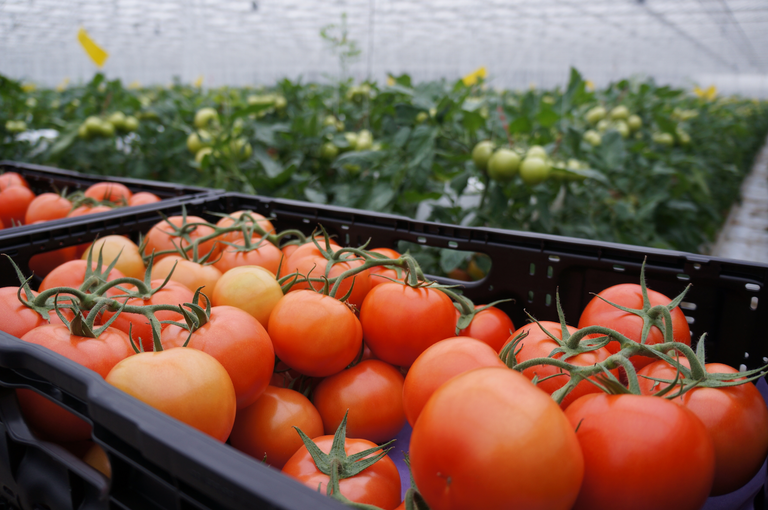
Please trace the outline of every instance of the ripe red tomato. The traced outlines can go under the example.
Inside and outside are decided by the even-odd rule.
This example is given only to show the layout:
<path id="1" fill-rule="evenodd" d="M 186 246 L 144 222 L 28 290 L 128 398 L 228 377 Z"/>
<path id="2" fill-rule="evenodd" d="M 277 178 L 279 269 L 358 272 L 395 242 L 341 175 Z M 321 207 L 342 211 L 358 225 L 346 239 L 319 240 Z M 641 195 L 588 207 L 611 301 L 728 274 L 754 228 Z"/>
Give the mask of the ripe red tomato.
<path id="1" fill-rule="evenodd" d="M 347 437 L 361 438 L 377 443 L 383 443 L 396 436 L 403 427 L 405 420 L 403 405 L 403 376 L 395 367 L 378 360 L 367 360 L 326 378 L 314 390 L 313 401 L 322 418 L 325 434 L 333 434 L 339 426 L 348 410 L 347 427 Z"/>
<path id="2" fill-rule="evenodd" d="M 593 393 L 579 398 L 564 411 L 573 428 L 578 428 L 576 435 L 582 448 L 585 466 L 584 479 L 574 509 L 595 510 L 611 509 L 644 510 L 651 508 L 661 510 L 695 510 L 701 508 L 709 495 L 714 474 L 715 456 L 712 441 L 702 422 L 689 410 L 661 398 L 628 394 L 616 395 Z M 674 483 L 670 484 L 665 475 L 674 473 Z"/>
<path id="3" fill-rule="evenodd" d="M 572 426 L 554 401 L 522 375 L 512 370 L 494 367 L 476 369 L 454 377 L 437 389 L 425 406 L 414 427 L 410 442 L 410 458 L 413 477 L 417 487 L 432 510 L 468 508 L 497 509 L 523 508 L 529 510 L 566 510 L 571 508 L 578 494 L 584 471 L 584 461 Z"/>
<path id="4" fill-rule="evenodd" d="M 249 251 L 239 251 L 235 248 L 230 246 L 226 246 L 222 249 L 221 256 L 213 265 L 223 273 L 225 273 L 232 268 L 249 265 L 253 265 L 262 267 L 277 275 L 278 269 L 283 258 L 283 254 L 281 250 L 271 243 L 265 241 L 260 244 L 259 247 Z M 233 242 L 234 245 L 243 246 L 246 244 L 242 238 Z M 256 244 L 259 238 L 254 237 L 251 241 Z"/>
<path id="5" fill-rule="evenodd" d="M 759 391 L 752 382 L 740 385 L 722 388 L 696 387 L 672 401 L 689 409 L 703 422 L 713 440 L 715 451 L 715 476 L 711 494 L 715 496 L 729 493 L 743 486 L 752 479 L 761 467 L 768 454 L 768 409 Z M 671 380 L 675 379 L 676 369 L 664 361 L 660 360 L 642 368 L 638 373 L 641 390 L 644 394 L 652 394 L 668 385 L 662 383 L 654 388 L 654 381 L 644 377 Z M 724 364 L 710 363 L 705 365 L 708 373 L 737 373 L 736 369 Z M 686 358 L 680 358 L 681 365 L 690 366 Z"/>
<path id="6" fill-rule="evenodd" d="M 98 373 L 101 377 L 105 377 L 116 364 L 134 353 L 126 334 L 113 328 L 108 328 L 97 338 L 83 337 L 71 334 L 67 327 L 61 324 L 50 324 L 33 329 L 21 337 L 22 340 L 45 347 Z M 17 389 L 20 406 L 26 420 L 35 431 L 44 437 L 60 441 L 76 441 L 90 438 L 91 426 L 82 419 L 60 406 L 31 390 Z"/>
<path id="7" fill-rule="evenodd" d="M 362 341 L 362 330 L 360 322 L 348 306 L 336 299 L 318 293 L 312 290 L 300 290 L 286 294 L 277 304 L 270 315 L 268 327 L 269 336 L 272 340 L 277 357 L 287 365 L 305 375 L 321 377 L 332 375 L 342 370 L 352 362 L 360 352 Z"/>
<path id="8" fill-rule="evenodd" d="M 19 287 L 2 287 L 0 290 L 0 317 L 2 317 L 2 321 L 0 321 L 0 330 L 19 339 L 28 332 L 47 323 L 38 313 L 27 307 L 19 300 L 17 295 Z M 26 297 L 24 292 L 22 290 L 22 296 Z M 35 296 L 38 294 L 33 292 Z"/>
<path id="9" fill-rule="evenodd" d="M 398 275 L 396 270 L 384 267 L 383 265 L 378 267 L 374 267 L 369 270 L 370 275 L 370 284 L 372 289 L 375 286 L 388 281 L 387 278 L 398 279 Z M 368 251 L 383 255 L 391 259 L 398 259 L 401 255 L 395 250 L 388 248 L 375 248 Z"/>
<path id="10" fill-rule="evenodd" d="M 323 424 L 319 413 L 310 401 L 302 394 L 291 389 L 268 386 L 258 400 L 246 408 L 238 410 L 233 429 L 230 438 L 230 444 L 235 448 L 261 461 L 266 457 L 266 463 L 281 470 L 289 458 L 304 444 L 294 428 L 297 427 L 310 437 L 317 437 L 323 435 Z"/>
<path id="11" fill-rule="evenodd" d="M 516 331 L 510 336 L 508 342 L 522 332 L 527 331 L 528 335 L 521 341 L 519 351 L 516 358 L 519 363 L 536 358 L 549 357 L 550 353 L 559 346 L 535 323 L 530 323 Z M 560 369 L 552 365 L 539 365 L 522 370 L 522 374 L 532 380 L 537 376 L 539 381 L 536 385 L 548 394 L 553 393 L 567 384 L 570 379 L 568 372 L 561 372 L 565 375 L 548 378 L 550 376 L 561 373 Z M 611 354 L 606 347 L 572 356 L 564 361 L 577 366 L 591 366 L 608 358 Z M 583 394 L 601 392 L 600 388 L 586 380 L 582 380 L 561 402 L 561 407 L 564 409 Z M 562 331 L 560 323 L 548 321 L 539 321 L 541 325 L 557 338 L 562 339 Z M 576 328 L 568 326 L 568 331 L 572 334 L 576 332 Z M 562 359 L 562 353 L 554 355 L 555 359 Z M 618 369 L 613 369 L 612 373 L 618 377 Z"/>
<path id="12" fill-rule="evenodd" d="M 114 209 L 106 205 L 99 205 L 95 206 L 89 205 L 83 205 L 76 208 L 69 213 L 67 217 L 71 218 L 80 216 L 100 213 L 112 211 Z"/>
<path id="13" fill-rule="evenodd" d="M 29 268 L 35 275 L 43 278 L 56 268 L 64 263 L 78 258 L 78 246 L 69 246 L 53 250 L 39 253 L 32 256 L 28 263 Z"/>
<path id="14" fill-rule="evenodd" d="M 394 509 L 400 502 L 401 484 L 399 472 L 393 461 L 385 455 L 382 459 L 353 477 L 340 480 L 340 493 L 353 502 L 374 505 L 386 510 Z M 299 449 L 286 463 L 281 471 L 313 489 L 325 494 L 330 478 L 318 470 L 306 447 L 302 445 Z M 347 438 L 345 442 L 345 450 L 348 456 L 377 446 L 368 440 Z M 313 439 L 321 451 L 329 454 L 333 440 L 333 436 L 325 435 Z"/>
<path id="15" fill-rule="evenodd" d="M 161 201 L 161 198 L 154 194 L 149 192 L 139 192 L 132 195 L 128 201 L 128 206 L 136 206 L 150 204 L 155 203 Z"/>
<path id="16" fill-rule="evenodd" d="M 87 265 L 87 261 L 79 259 L 66 262 L 52 271 L 44 278 L 39 287 L 39 292 L 56 287 L 67 287 L 78 288 L 84 283 Z M 106 282 L 125 277 L 125 275 L 116 269 L 112 269 L 106 276 Z M 113 296 L 121 293 L 118 289 L 113 288 L 108 291 L 107 296 Z M 97 262 L 92 260 L 92 268 L 96 268 Z"/>
<path id="17" fill-rule="evenodd" d="M 275 352 L 268 334 L 258 321 L 246 312 L 232 306 L 216 306 L 212 308 L 209 321 L 194 332 L 187 346 L 205 352 L 215 358 L 226 370 L 234 386 L 237 399 L 237 408 L 241 409 L 253 403 L 263 392 L 268 385 L 273 372 Z M 162 332 L 161 341 L 166 348 L 183 346 L 189 336 L 189 332 L 175 325 L 170 325 Z"/>
<path id="18" fill-rule="evenodd" d="M 136 354 L 118 363 L 105 378 L 107 382 L 153 407 L 223 442 L 229 436 L 235 420 L 236 406 L 235 390 L 229 376 L 223 366 L 211 356 L 197 349 L 180 347 L 157 352 L 147 352 Z"/>
<path id="19" fill-rule="evenodd" d="M 492 348 L 486 344 L 476 339 L 467 337 L 453 337 L 438 342 L 426 349 L 415 361 L 411 366 L 406 376 L 403 389 L 403 404 L 408 422 L 413 426 L 426 403 L 434 392 L 448 380 L 460 374 L 476 368 L 487 367 L 506 367 Z"/>
<path id="20" fill-rule="evenodd" d="M 286 275 L 297 272 L 301 275 L 308 276 L 312 278 L 321 278 L 325 273 L 328 262 L 312 242 L 301 246 L 285 261 L 282 273 Z M 370 275 L 369 271 L 364 271 L 344 280 L 337 291 L 336 298 L 342 298 L 352 289 L 348 302 L 359 308 L 370 289 Z M 364 264 L 364 260 L 353 257 L 342 262 L 336 263 L 327 274 L 328 278 L 334 278 L 354 267 Z M 310 288 L 310 283 L 300 282 L 291 287 L 291 291 Z M 322 282 L 313 282 L 311 286 L 319 291 L 323 286 Z M 331 250 L 335 252 L 342 248 L 332 244 Z"/>
<path id="21" fill-rule="evenodd" d="M 72 203 L 65 198 L 55 193 L 44 193 L 34 198 L 30 203 L 25 214 L 25 224 L 32 224 L 39 221 L 47 221 L 59 219 L 66 217 L 69 213 L 72 207 Z"/>
<path id="22" fill-rule="evenodd" d="M 217 223 L 217 227 L 225 228 L 233 225 L 236 219 L 238 219 L 245 213 L 247 213 L 256 220 L 256 223 L 268 233 L 274 233 L 275 231 L 274 227 L 271 222 L 262 215 L 252 211 L 242 210 L 229 214 L 230 218 L 225 217 L 220 219 Z M 243 234 L 242 230 L 236 230 L 222 235 L 220 240 L 232 243 L 243 238 Z M 256 232 L 254 232 L 255 237 L 262 237 Z"/>
<path id="23" fill-rule="evenodd" d="M 14 224 L 19 225 L 23 224 L 27 208 L 34 199 L 35 195 L 32 191 L 25 187 L 21 186 L 10 186 L 0 192 L 0 220 L 6 228 L 11 228 Z"/>
<path id="24" fill-rule="evenodd" d="M 28 184 L 24 177 L 19 174 L 15 172 L 4 172 L 0 177 L 0 191 L 2 191 L 9 187 L 14 186 L 21 186 L 26 188 L 30 188 Z"/>
<path id="25" fill-rule="evenodd" d="M 441 291 L 426 287 L 416 288 L 393 282 L 387 282 L 378 285 L 369 292 L 360 309 L 360 318 L 366 343 L 377 358 L 397 366 L 409 367 L 426 348 L 440 340 L 455 336 L 455 309 L 449 297 Z"/>
<path id="26" fill-rule="evenodd" d="M 183 216 L 173 216 L 154 225 L 147 234 L 144 255 L 150 255 L 153 251 L 157 253 L 168 250 L 188 247 L 191 243 L 182 237 L 172 235 L 174 229 L 170 226 L 181 227 L 183 220 Z M 213 262 L 220 251 L 220 245 L 214 237 L 198 245 L 198 257 L 202 257 L 212 251 L 209 261 Z M 191 242 L 215 233 L 213 227 L 205 225 L 198 225 L 191 228 L 187 234 Z M 187 224 L 202 223 L 206 221 L 196 216 L 186 216 Z M 168 256 L 169 254 L 155 256 L 156 261 Z M 191 259 L 193 254 L 190 249 L 187 253 Z"/>
<path id="27" fill-rule="evenodd" d="M 138 346 L 140 340 L 144 351 L 153 351 L 153 337 L 150 325 L 145 315 L 123 312 L 112 322 L 112 327 L 127 333 L 131 331 L 132 337 Z M 193 292 L 184 285 L 169 279 L 164 287 L 147 299 L 133 298 L 129 299 L 126 304 L 130 306 L 141 306 L 161 304 L 176 305 L 192 302 Z M 184 319 L 180 312 L 160 310 L 154 314 L 159 321 L 171 320 L 183 323 Z M 114 312 L 104 311 L 103 322 L 107 321 L 113 316 Z M 152 280 L 151 285 L 156 288 L 162 284 L 164 280 Z M 121 304 L 125 299 L 120 299 Z M 163 325 L 164 330 L 168 325 Z"/>
<path id="28" fill-rule="evenodd" d="M 203 292 L 207 295 L 211 295 L 222 274 L 217 268 L 211 265 L 205 265 L 189 260 L 184 259 L 180 256 L 174 255 L 162 257 L 159 261 L 155 259 L 152 271 L 153 278 L 164 279 L 173 271 L 170 279 L 178 282 L 186 286 L 191 290 L 196 291 L 198 288 L 203 287 Z"/>
<path id="29" fill-rule="evenodd" d="M 641 341 L 641 334 L 643 326 L 642 318 L 634 314 L 623 311 L 607 303 L 596 296 L 588 304 L 582 313 L 578 325 L 579 329 L 592 325 L 598 325 L 610 328 L 637 342 Z M 621 284 L 604 289 L 598 295 L 607 300 L 625 307 L 636 309 L 642 308 L 643 302 L 640 284 Z M 683 313 L 678 306 L 671 311 L 673 334 L 674 341 L 690 345 L 691 341 L 689 326 Z M 670 304 L 671 300 L 661 293 L 648 289 L 648 295 L 651 306 Z M 664 342 L 663 332 L 655 327 L 651 327 L 645 344 L 652 345 Z M 643 356 L 633 356 L 631 360 L 634 366 L 638 369 L 652 362 L 657 358 Z M 618 342 L 609 342 L 607 348 L 612 354 L 621 350 Z"/>
<path id="30" fill-rule="evenodd" d="M 107 201 L 126 206 L 133 194 L 126 186 L 120 183 L 110 182 L 101 182 L 91 185 L 84 193 L 85 196 L 100 201 Z"/>
<path id="31" fill-rule="evenodd" d="M 505 345 L 511 334 L 515 329 L 513 322 L 506 313 L 495 307 L 489 307 L 475 314 L 472 321 L 468 327 L 460 331 L 460 335 L 475 338 L 491 346 L 496 352 L 500 352 L 501 348 Z M 456 314 L 457 318 L 461 315 L 457 309 Z M 483 305 L 478 305 L 474 308 L 479 308 Z"/>

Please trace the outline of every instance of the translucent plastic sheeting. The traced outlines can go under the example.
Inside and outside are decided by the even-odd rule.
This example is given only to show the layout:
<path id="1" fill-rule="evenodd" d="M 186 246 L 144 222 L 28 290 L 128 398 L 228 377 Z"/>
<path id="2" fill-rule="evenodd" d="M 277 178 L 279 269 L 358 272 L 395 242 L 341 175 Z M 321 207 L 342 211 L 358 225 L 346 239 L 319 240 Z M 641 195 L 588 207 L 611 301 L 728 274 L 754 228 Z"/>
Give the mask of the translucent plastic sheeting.
<path id="1" fill-rule="evenodd" d="M 283 77 L 320 80 L 341 75 L 339 60 L 320 35 L 321 27 L 339 22 L 346 13 L 349 35 L 363 52 L 348 66 L 348 73 L 357 79 L 384 79 L 387 73 L 409 73 L 416 79 L 457 78 L 485 65 L 491 86 L 519 88 L 531 85 L 550 86 L 566 80 L 569 66 L 574 66 L 597 85 L 635 74 L 650 75 L 665 83 L 717 85 L 721 91 L 768 97 L 768 0 L 250 0 L 0 0 L 0 73 L 54 86 L 67 78 L 74 82 L 90 78 L 96 69 L 76 38 L 80 26 L 110 54 L 103 70 L 110 77 L 143 84 L 166 84 L 176 77 L 187 83 L 202 78 L 203 86 L 269 84 Z"/>

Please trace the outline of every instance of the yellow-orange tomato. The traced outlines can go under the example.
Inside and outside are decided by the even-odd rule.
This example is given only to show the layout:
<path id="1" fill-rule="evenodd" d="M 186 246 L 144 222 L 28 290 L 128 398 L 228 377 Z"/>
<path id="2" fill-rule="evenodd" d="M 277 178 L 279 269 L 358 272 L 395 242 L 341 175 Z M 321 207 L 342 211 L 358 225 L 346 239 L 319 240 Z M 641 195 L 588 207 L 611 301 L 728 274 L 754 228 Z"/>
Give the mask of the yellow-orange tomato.
<path id="1" fill-rule="evenodd" d="M 146 352 L 133 355 L 116 364 L 106 377 L 107 382 L 153 407 L 223 442 L 228 438 L 234 424 L 236 409 L 236 399 L 234 386 L 226 370 L 216 359 L 200 350 L 184 347 L 177 347 L 158 352 Z"/>
<path id="2" fill-rule="evenodd" d="M 297 427 L 310 437 L 317 437 L 323 434 L 323 424 L 319 413 L 310 401 L 303 394 L 291 389 L 268 386 L 260 398 L 251 405 L 238 411 L 234 426 L 229 440 L 233 447 L 248 454 L 260 461 L 264 459 L 266 463 L 279 469 L 283 467 L 287 461 L 304 443 L 293 427 Z"/>
<path id="3" fill-rule="evenodd" d="M 263 327 L 268 327 L 270 314 L 278 302 L 283 296 L 282 290 L 273 273 L 263 267 L 255 266 L 244 266 L 231 269 L 222 275 L 218 280 L 211 296 L 213 306 L 226 305 L 233 306 L 243 310 L 258 320 Z"/>
<path id="4" fill-rule="evenodd" d="M 184 259 L 179 256 L 170 256 L 155 262 L 152 271 L 152 279 L 164 279 L 173 271 L 170 279 L 186 285 L 190 290 L 194 291 L 203 286 L 203 291 L 206 295 L 211 295 L 218 281 L 221 276 L 221 272 L 213 266 L 208 265 L 204 265 Z M 172 269 L 176 263 L 176 270 Z"/>
<path id="5" fill-rule="evenodd" d="M 143 279 L 145 268 L 143 260 L 138 246 L 127 237 L 118 235 L 111 235 L 98 239 L 87 248 L 81 257 L 83 260 L 87 260 L 90 252 L 93 261 L 97 261 L 100 253 L 105 267 L 110 264 L 117 258 L 117 261 L 114 267 L 120 271 L 126 276 L 132 278 Z"/>

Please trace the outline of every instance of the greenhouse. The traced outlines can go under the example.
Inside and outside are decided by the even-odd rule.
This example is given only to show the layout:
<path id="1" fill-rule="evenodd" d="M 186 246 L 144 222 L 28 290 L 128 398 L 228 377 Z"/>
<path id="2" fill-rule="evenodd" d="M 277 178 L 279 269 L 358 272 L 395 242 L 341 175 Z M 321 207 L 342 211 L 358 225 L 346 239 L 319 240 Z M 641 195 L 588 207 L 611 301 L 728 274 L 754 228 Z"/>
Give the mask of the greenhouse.
<path id="1" fill-rule="evenodd" d="M 0 0 L 0 429 L 0 508 L 24 510 L 218 510 L 355 508 L 393 510 L 521 509 L 768 510 L 768 106 L 768 2 L 755 0 L 281 0 Z"/>

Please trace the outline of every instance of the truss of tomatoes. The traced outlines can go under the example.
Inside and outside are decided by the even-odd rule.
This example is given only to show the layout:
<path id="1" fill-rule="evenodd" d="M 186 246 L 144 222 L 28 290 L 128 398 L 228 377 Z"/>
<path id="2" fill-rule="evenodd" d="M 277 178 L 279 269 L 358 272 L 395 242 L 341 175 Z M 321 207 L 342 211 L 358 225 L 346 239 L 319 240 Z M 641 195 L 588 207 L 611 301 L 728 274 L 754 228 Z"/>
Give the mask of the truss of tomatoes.
<path id="1" fill-rule="evenodd" d="M 186 213 L 161 221 L 147 232 L 139 246 L 120 235 L 101 238 L 79 257 L 51 269 L 36 292 L 27 285 L 0 289 L 0 313 L 9 318 L 0 328 L 21 339 L 47 347 L 96 371 L 108 382 L 156 408 L 342 502 L 384 508 L 645 508 L 700 508 L 708 497 L 732 493 L 754 478 L 768 456 L 768 409 L 753 381 L 767 375 L 768 367 L 745 372 L 707 361 L 702 340 L 693 349 L 688 324 L 678 306 L 686 292 L 672 299 L 636 283 L 605 288 L 584 308 L 576 327 L 567 324 L 558 302 L 559 322 L 531 321 L 518 329 L 494 303 L 476 306 L 455 290 L 427 280 L 413 258 L 386 248 L 368 249 L 341 246 L 323 232 L 308 239 L 299 231 L 276 231 L 270 220 L 250 211 L 237 211 L 214 224 Z M 35 432 L 48 439 L 68 442 L 90 438 L 89 425 L 29 390 L 17 390 L 22 411 Z M 405 452 L 388 442 L 405 428 L 412 427 L 407 453 L 412 484 L 403 497 L 399 460 Z"/>
<path id="2" fill-rule="evenodd" d="M 77 192 L 67 195 L 50 192 L 37 195 L 32 191 L 23 176 L 15 172 L 6 172 L 0 175 L 0 229 L 21 225 L 29 225 L 59 219 L 109 211 L 116 207 L 144 205 L 161 201 L 160 197 L 150 192 L 142 192 L 134 193 L 123 184 L 110 182 L 96 182 L 83 192 Z"/>

